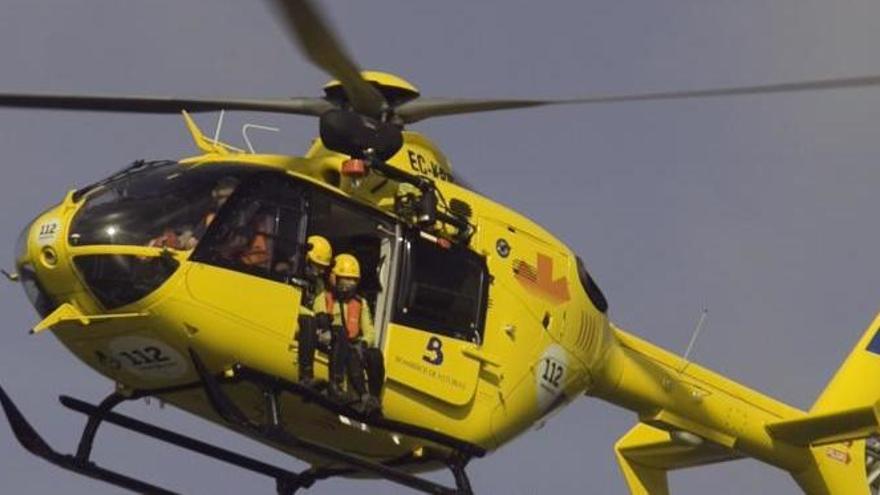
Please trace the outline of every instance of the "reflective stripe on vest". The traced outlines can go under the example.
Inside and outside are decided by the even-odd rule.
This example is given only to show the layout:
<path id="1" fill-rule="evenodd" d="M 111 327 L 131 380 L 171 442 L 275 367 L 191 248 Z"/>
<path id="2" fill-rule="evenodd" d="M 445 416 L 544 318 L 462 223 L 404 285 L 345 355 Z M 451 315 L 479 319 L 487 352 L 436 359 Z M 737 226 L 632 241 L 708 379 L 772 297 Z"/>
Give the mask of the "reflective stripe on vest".
<path id="1" fill-rule="evenodd" d="M 352 297 L 345 305 L 345 325 L 348 338 L 352 340 L 358 337 L 360 333 L 360 326 L 361 302 L 358 297 Z M 336 302 L 334 297 L 331 291 L 327 291 L 325 296 L 326 306 L 326 310 L 328 314 L 333 315 L 333 307 Z"/>

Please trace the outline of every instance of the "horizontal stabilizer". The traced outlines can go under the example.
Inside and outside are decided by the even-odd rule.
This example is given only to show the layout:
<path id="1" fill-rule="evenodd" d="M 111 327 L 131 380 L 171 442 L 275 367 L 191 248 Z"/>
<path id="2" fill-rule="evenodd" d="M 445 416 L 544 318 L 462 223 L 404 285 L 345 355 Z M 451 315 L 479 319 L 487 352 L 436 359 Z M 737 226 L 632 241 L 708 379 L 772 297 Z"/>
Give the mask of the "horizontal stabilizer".
<path id="1" fill-rule="evenodd" d="M 620 466 L 632 494 L 637 495 L 668 495 L 667 471 L 739 459 L 741 455 L 723 446 L 683 432 L 673 433 L 644 423 L 640 423 L 635 426 L 616 443 L 615 448 Z"/>
<path id="2" fill-rule="evenodd" d="M 809 414 L 803 417 L 771 423 L 766 426 L 767 431 L 775 438 L 797 446 L 822 445 L 861 439 L 880 432 L 880 402 L 875 402 L 873 405 L 853 408 L 837 411 Z"/>

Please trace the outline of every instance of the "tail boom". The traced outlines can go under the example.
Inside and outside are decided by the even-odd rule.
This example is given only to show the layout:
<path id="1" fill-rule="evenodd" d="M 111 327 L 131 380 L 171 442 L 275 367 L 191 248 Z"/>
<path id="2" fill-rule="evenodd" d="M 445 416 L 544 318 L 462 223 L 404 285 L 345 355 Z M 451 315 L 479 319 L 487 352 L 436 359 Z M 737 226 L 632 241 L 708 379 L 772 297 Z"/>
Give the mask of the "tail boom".
<path id="1" fill-rule="evenodd" d="M 614 330 L 619 345 L 609 356 L 591 394 L 636 412 L 640 422 L 616 444 L 616 453 L 631 493 L 641 495 L 667 495 L 666 472 L 673 470 L 746 457 L 751 457 L 789 472 L 806 493 L 818 495 L 870 495 L 865 469 L 864 438 L 880 431 L 880 405 L 875 400 L 869 403 L 807 413 L 776 400 L 681 358 L 619 329 Z"/>

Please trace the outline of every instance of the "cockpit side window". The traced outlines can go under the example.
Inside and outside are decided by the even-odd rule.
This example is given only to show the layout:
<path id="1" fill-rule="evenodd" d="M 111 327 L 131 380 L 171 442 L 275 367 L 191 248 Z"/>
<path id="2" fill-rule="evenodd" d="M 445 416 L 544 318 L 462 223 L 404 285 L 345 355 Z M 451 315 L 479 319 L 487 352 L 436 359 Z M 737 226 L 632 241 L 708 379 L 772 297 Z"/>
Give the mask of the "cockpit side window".
<path id="1" fill-rule="evenodd" d="M 256 177 L 241 186 L 240 190 L 219 213 L 216 220 L 211 223 L 202 242 L 193 254 L 192 260 L 283 282 L 300 274 L 304 233 L 303 202 L 300 186 L 277 174 L 267 174 Z"/>
<path id="2" fill-rule="evenodd" d="M 188 166 L 174 162 L 142 162 L 77 193 L 86 198 L 73 220 L 68 239 L 71 246 L 94 245 L 133 245 L 188 250 L 196 246 L 216 213 L 240 182 L 259 169 L 235 163 Z"/>
<path id="3" fill-rule="evenodd" d="M 406 253 L 394 321 L 411 327 L 445 335 L 459 339 L 478 343 L 482 342 L 489 277 L 485 259 L 463 246 L 445 247 L 415 234 L 406 240 Z"/>

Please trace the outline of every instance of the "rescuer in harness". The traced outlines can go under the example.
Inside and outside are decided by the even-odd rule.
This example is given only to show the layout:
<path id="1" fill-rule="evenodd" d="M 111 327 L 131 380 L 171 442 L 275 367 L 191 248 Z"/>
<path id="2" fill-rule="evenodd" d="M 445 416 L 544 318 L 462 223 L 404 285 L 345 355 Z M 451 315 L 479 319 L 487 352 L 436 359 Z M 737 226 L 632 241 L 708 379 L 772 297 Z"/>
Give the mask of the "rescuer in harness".
<path id="1" fill-rule="evenodd" d="M 305 269 L 305 276 L 308 282 L 302 293 L 298 321 L 298 332 L 296 337 L 298 345 L 298 366 L 300 383 L 306 386 L 314 386 L 318 384 L 314 376 L 314 357 L 316 349 L 320 347 L 329 354 L 331 339 L 331 334 L 329 316 L 322 307 L 321 312 L 323 321 L 320 326 L 316 320 L 315 303 L 319 296 L 323 301 L 326 288 L 326 281 L 333 257 L 331 244 L 324 236 L 312 235 L 307 238 L 307 263 Z"/>
<path id="2" fill-rule="evenodd" d="M 384 379 L 384 361 L 380 350 L 376 348 L 376 334 L 369 307 L 366 301 L 356 293 L 360 277 L 360 266 L 356 258 L 349 254 L 341 254 L 335 257 L 330 277 L 330 290 L 324 291 L 323 296 L 319 295 L 315 302 L 315 309 L 325 310 L 329 318 L 333 335 L 332 350 L 330 358 L 330 380 L 329 389 L 330 395 L 343 399 L 347 398 L 343 388 L 344 374 L 348 376 L 349 386 L 348 394 L 355 393 L 362 411 L 367 414 L 376 413 L 380 407 L 379 397 Z M 319 316 L 315 318 L 320 321 L 323 317 Z"/>

